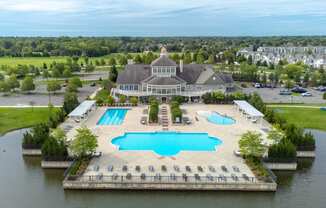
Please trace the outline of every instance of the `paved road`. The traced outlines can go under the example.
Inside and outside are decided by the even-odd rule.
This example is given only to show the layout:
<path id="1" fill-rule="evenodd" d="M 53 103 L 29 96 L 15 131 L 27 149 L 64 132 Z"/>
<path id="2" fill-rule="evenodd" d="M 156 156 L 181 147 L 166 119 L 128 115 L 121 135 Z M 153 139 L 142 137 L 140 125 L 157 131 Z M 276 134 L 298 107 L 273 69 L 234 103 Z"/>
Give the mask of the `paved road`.
<path id="1" fill-rule="evenodd" d="M 264 102 L 269 103 L 305 103 L 310 104 L 308 103 L 315 104 L 326 103 L 326 101 L 322 99 L 322 97 L 323 93 L 312 89 L 307 90 L 314 96 L 310 97 L 302 97 L 301 95 L 297 96 L 285 95 L 279 95 L 279 93 L 282 88 L 273 88 L 275 89 L 269 88 L 259 88 L 261 89 L 253 88 L 245 88 L 244 87 L 243 92 L 247 93 L 251 93 L 256 92 L 261 96 Z"/>
<path id="2" fill-rule="evenodd" d="M 28 95 L 22 94 L 14 94 L 10 96 L 1 96 L 0 94 L 0 106 L 18 106 L 29 105 L 31 101 L 33 101 L 35 106 L 47 106 L 49 101 L 49 96 L 45 93 L 41 93 L 29 94 Z M 84 86 L 84 87 L 79 89 L 78 96 L 79 101 L 85 100 L 88 96 L 92 94 L 97 88 L 97 87 Z M 62 89 L 61 92 L 56 93 L 56 95 L 51 95 L 51 103 L 54 105 L 63 105 L 64 89 Z"/>
<path id="3" fill-rule="evenodd" d="M 49 101 L 49 97 L 46 88 L 46 84 L 38 84 L 33 94 L 23 95 L 25 94 L 15 94 L 8 96 L 3 96 L 0 92 L 0 106 L 24 106 L 29 105 L 32 100 L 35 106 L 47 106 Z M 97 71 L 90 73 L 79 73 L 78 75 L 82 80 L 87 81 L 99 80 L 99 78 L 106 79 L 109 73 L 106 71 Z M 96 87 L 91 87 L 85 84 L 83 87 L 79 89 L 78 96 L 79 101 L 85 100 L 89 96 L 98 88 Z M 55 94 L 57 95 L 51 95 L 51 103 L 54 105 L 63 105 L 63 100 L 65 88 L 63 88 Z M 40 77 L 36 79 L 36 82 L 46 81 L 46 79 Z"/>

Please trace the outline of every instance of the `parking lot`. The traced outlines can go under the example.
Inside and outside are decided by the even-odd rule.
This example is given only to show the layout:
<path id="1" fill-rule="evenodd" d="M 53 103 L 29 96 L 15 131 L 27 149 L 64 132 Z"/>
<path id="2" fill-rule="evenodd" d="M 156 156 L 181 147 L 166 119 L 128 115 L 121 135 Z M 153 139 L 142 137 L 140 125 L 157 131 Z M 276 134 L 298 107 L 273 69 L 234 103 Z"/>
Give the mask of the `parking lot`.
<path id="1" fill-rule="evenodd" d="M 313 95 L 310 97 L 304 97 L 299 94 L 295 95 L 281 95 L 279 94 L 280 90 L 285 89 L 283 88 L 257 88 L 251 87 L 249 88 L 245 88 L 244 87 L 243 92 L 247 93 L 251 93 L 256 92 L 261 96 L 264 102 L 269 103 L 298 103 L 315 104 L 326 103 L 326 100 L 323 100 L 322 95 L 323 97 L 323 92 L 318 91 L 313 89 L 306 89 Z"/>
<path id="2" fill-rule="evenodd" d="M 30 105 L 31 100 L 35 106 L 47 106 L 49 102 L 49 97 L 46 91 L 46 87 L 47 86 L 43 85 L 42 86 L 38 86 L 36 91 L 32 94 L 20 94 L 16 93 L 9 96 L 6 96 L 0 95 L 0 106 L 19 106 Z M 90 95 L 98 88 L 96 87 L 91 87 L 88 85 L 86 85 L 79 89 L 78 96 L 78 100 L 80 101 L 84 100 Z M 62 105 L 63 104 L 64 94 L 64 89 L 61 90 L 54 95 L 51 95 L 51 103 L 56 106 L 58 105 Z"/>

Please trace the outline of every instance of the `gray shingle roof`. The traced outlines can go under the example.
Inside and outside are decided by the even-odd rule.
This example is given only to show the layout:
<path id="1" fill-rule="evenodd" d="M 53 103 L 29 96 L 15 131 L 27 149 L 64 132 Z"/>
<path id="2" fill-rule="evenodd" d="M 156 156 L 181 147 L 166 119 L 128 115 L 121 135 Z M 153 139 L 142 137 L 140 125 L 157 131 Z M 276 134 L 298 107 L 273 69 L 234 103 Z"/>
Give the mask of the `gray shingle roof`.
<path id="1" fill-rule="evenodd" d="M 177 64 L 167 56 L 165 55 L 161 55 L 160 57 L 155 60 L 151 63 L 151 66 L 177 66 Z"/>
<path id="2" fill-rule="evenodd" d="M 186 82 L 177 77 L 157 77 L 155 76 L 148 80 L 146 80 L 146 83 L 154 85 L 174 85 L 183 83 Z"/>
<path id="3" fill-rule="evenodd" d="M 149 65 L 137 64 L 133 64 L 131 65 L 126 65 L 124 70 L 120 72 L 119 73 L 117 79 L 117 84 L 140 84 L 141 81 L 151 76 L 151 69 Z"/>
<path id="4" fill-rule="evenodd" d="M 132 65 L 126 65 L 125 70 L 119 72 L 117 80 L 117 84 L 140 84 L 141 82 L 145 82 L 150 84 L 159 85 L 172 85 L 185 82 L 188 84 L 214 84 L 233 83 L 232 75 L 221 73 L 214 73 L 210 65 L 190 64 L 184 65 L 182 73 L 178 68 L 176 77 L 155 77 L 151 75 L 151 66 L 142 64 L 134 64 Z M 213 75 L 215 77 L 213 80 Z"/>
<path id="5" fill-rule="evenodd" d="M 183 66 L 183 72 L 179 72 L 181 71 L 179 70 L 178 69 L 177 76 L 184 80 L 189 84 L 195 84 L 200 75 L 205 69 L 205 65 L 195 64 L 188 64 Z"/>

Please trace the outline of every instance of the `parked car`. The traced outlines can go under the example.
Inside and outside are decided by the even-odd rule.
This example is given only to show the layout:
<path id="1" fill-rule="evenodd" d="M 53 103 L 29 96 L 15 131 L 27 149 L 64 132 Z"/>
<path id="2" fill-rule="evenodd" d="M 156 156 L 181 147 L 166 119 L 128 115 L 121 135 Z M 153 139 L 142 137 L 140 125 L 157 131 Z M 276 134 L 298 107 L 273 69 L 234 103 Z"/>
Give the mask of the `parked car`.
<path id="1" fill-rule="evenodd" d="M 255 83 L 254 86 L 256 88 L 261 88 L 262 87 L 260 83 Z"/>
<path id="2" fill-rule="evenodd" d="M 286 89 L 284 89 L 280 91 L 279 94 L 282 95 L 291 95 L 292 93 L 292 92 Z"/>
<path id="3" fill-rule="evenodd" d="M 299 86 L 292 88 L 292 90 L 291 91 L 295 93 L 303 93 L 307 92 L 307 90 L 301 87 L 297 87 Z"/>
<path id="4" fill-rule="evenodd" d="M 309 92 L 306 92 L 301 94 L 303 97 L 311 97 L 313 95 Z"/>
<path id="5" fill-rule="evenodd" d="M 320 86 L 315 89 L 322 92 L 326 92 L 326 87 L 324 86 Z"/>

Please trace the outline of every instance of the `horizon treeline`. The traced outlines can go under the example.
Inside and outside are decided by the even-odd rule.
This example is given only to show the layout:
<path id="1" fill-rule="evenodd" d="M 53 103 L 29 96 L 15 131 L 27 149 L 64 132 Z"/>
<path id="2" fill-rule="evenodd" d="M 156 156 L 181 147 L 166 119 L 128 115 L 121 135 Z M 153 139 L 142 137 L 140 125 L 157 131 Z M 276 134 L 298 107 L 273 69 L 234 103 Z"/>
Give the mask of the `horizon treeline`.
<path id="1" fill-rule="evenodd" d="M 169 52 L 184 52 L 188 51 L 192 52 L 201 50 L 204 50 L 211 54 L 220 52 L 230 48 L 235 49 L 251 46 L 255 49 L 261 46 L 326 46 L 326 36 L 290 36 L 286 37 L 276 36 L 274 37 L 0 37 L 0 57 L 6 56 L 19 57 L 36 57 L 59 56 L 80 56 L 97 57 L 107 55 L 114 53 L 134 53 L 148 51 L 158 52 L 161 46 L 165 46 Z"/>

